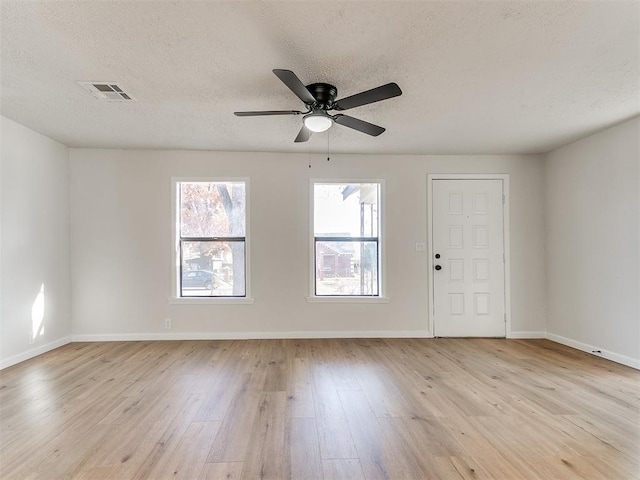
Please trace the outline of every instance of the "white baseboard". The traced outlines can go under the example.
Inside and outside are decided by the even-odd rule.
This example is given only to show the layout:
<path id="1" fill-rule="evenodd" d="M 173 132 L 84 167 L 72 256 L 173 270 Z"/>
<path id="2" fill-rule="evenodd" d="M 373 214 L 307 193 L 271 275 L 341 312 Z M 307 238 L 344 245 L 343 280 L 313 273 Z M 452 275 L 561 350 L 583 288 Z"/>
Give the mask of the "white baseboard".
<path id="1" fill-rule="evenodd" d="M 193 332 L 142 333 L 122 334 L 101 334 L 73 335 L 42 345 L 0 361 L 0 370 L 37 356 L 72 342 L 140 341 L 167 340 L 237 340 L 260 339 L 302 339 L 325 338 L 434 338 L 427 331 L 299 331 L 277 332 Z M 543 338 L 640 370 L 640 360 L 612 352 L 590 345 L 547 332 L 511 332 L 508 338 L 517 339 L 528 339 Z M 602 353 L 593 353 L 598 350 Z"/>
<path id="2" fill-rule="evenodd" d="M 0 361 L 0 370 L 27 360 L 62 346 L 72 342 L 72 337 L 68 336 L 40 346 L 33 348 L 21 353 Z"/>
<path id="3" fill-rule="evenodd" d="M 580 350 L 599 357 L 603 358 L 640 370 L 640 360 L 629 357 L 602 349 L 598 347 L 586 344 L 551 333 L 547 333 L 546 338 L 552 341 Z M 597 351 L 601 353 L 594 353 Z"/>
<path id="4" fill-rule="evenodd" d="M 512 339 L 542 339 L 546 338 L 546 332 L 538 331 L 515 331 L 517 332 L 512 332 L 506 337 Z"/>
<path id="5" fill-rule="evenodd" d="M 74 342 L 138 341 L 167 340 L 238 340 L 261 339 L 303 339 L 326 338 L 433 338 L 425 331 L 281 331 L 279 332 L 178 332 L 115 334 L 101 334 L 73 335 L 70 339 Z"/>

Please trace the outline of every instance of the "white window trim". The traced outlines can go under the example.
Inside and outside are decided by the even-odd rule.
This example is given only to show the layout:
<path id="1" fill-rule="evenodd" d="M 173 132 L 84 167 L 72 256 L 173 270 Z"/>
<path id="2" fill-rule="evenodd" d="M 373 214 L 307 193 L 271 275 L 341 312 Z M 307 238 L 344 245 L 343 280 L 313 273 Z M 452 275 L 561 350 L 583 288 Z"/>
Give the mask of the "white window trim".
<path id="1" fill-rule="evenodd" d="M 390 299 L 387 297 L 359 296 L 313 296 L 304 297 L 308 303 L 343 303 L 374 304 L 389 303 Z"/>
<path id="2" fill-rule="evenodd" d="M 384 179 L 360 178 L 333 178 L 329 179 L 323 178 L 312 178 L 309 182 L 309 285 L 309 296 L 305 297 L 308 303 L 345 303 L 376 304 L 389 303 L 390 299 L 386 295 L 386 222 L 385 183 Z M 380 191 L 378 220 L 379 230 L 378 234 L 379 248 L 379 262 L 378 266 L 379 286 L 379 296 L 321 296 L 315 295 L 315 272 L 314 239 L 315 235 L 314 228 L 314 184 L 347 184 L 349 183 L 379 183 Z"/>
<path id="3" fill-rule="evenodd" d="M 226 305 L 237 304 L 252 304 L 254 300 L 251 295 L 250 226 L 250 181 L 248 177 L 171 177 L 171 234 L 172 238 L 171 247 L 171 291 L 167 302 L 171 304 L 199 304 L 203 305 L 212 304 Z M 177 185 L 182 182 L 245 182 L 245 210 L 246 215 L 245 226 L 245 297 L 180 297 L 178 275 L 180 268 L 179 242 L 178 238 L 179 226 L 179 218 L 178 214 L 179 204 Z"/>

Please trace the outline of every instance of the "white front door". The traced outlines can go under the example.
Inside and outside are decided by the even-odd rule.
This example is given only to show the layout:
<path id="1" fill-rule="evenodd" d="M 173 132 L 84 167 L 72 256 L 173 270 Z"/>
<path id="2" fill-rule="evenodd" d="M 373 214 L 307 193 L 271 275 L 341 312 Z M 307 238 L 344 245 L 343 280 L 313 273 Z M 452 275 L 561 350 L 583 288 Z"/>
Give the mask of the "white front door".
<path id="1" fill-rule="evenodd" d="M 503 180 L 497 179 L 432 179 L 432 235 L 433 301 L 434 335 L 441 337 L 506 337 Z"/>

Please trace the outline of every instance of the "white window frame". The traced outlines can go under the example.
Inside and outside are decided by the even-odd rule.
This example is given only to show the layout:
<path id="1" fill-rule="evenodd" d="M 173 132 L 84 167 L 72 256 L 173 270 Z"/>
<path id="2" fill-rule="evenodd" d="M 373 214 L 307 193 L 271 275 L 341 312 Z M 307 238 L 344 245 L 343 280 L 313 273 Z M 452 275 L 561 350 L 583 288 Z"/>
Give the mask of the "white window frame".
<path id="1" fill-rule="evenodd" d="M 255 300 L 251 297 L 250 226 L 250 182 L 248 177 L 171 177 L 171 233 L 172 237 L 171 248 L 171 293 L 169 297 L 169 303 L 174 304 L 252 304 Z M 180 241 L 179 237 L 180 231 L 179 215 L 180 201 L 178 184 L 190 182 L 215 182 L 219 183 L 228 182 L 244 182 L 245 188 L 245 297 L 181 297 L 180 292 Z"/>
<path id="2" fill-rule="evenodd" d="M 388 303 L 389 299 L 386 295 L 386 231 L 385 181 L 381 179 L 359 178 L 333 179 L 312 178 L 309 182 L 309 196 L 310 200 L 309 221 L 309 294 L 305 299 L 310 303 Z M 319 296 L 315 294 L 315 241 L 314 220 L 315 216 L 314 209 L 314 184 L 367 184 L 379 184 L 378 225 L 378 296 L 347 295 L 343 296 Z"/>

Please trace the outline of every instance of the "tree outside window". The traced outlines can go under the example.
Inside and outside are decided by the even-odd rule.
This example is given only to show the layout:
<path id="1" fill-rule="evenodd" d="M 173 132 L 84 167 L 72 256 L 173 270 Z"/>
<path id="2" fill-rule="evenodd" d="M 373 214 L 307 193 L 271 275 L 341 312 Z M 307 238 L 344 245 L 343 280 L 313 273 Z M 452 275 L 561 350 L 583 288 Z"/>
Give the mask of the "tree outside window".
<path id="1" fill-rule="evenodd" d="M 179 198 L 179 242 L 180 262 L 179 291 L 181 297 L 246 297 L 246 182 L 193 181 L 177 183 Z"/>

